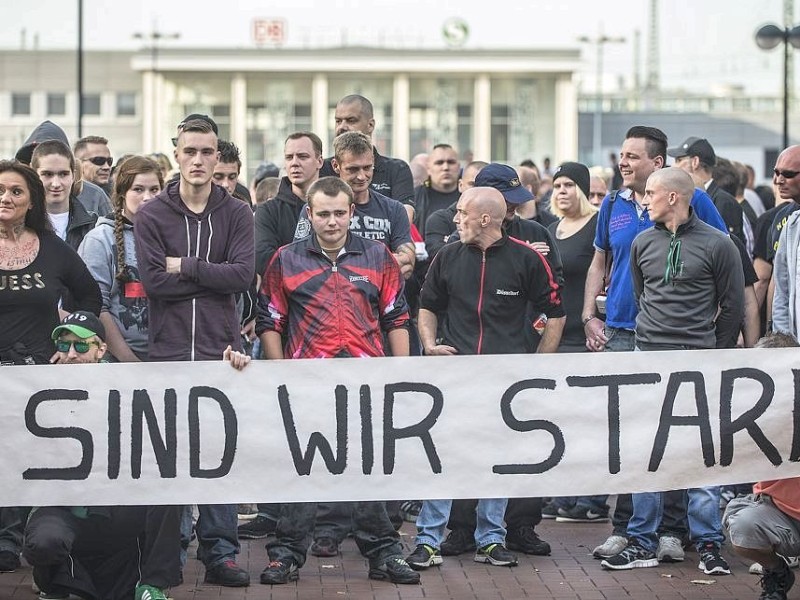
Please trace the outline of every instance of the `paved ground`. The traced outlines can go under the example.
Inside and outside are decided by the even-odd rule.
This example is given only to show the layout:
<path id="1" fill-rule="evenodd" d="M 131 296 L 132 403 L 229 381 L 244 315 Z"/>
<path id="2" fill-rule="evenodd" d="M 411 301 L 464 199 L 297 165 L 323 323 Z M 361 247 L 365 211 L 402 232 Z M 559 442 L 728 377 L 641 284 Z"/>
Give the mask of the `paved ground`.
<path id="1" fill-rule="evenodd" d="M 624 598 L 647 600 L 727 599 L 742 600 L 757 599 L 760 592 L 757 576 L 747 574 L 747 564 L 733 556 L 727 548 L 723 550 L 732 566 L 732 576 L 710 578 L 697 569 L 697 554 L 688 553 L 686 562 L 662 567 L 619 572 L 604 572 L 590 554 L 592 548 L 606 537 L 610 527 L 606 524 L 561 524 L 546 520 L 538 529 L 540 535 L 551 543 L 553 550 L 551 557 L 529 557 L 522 554 L 519 566 L 512 568 L 491 567 L 473 562 L 472 556 L 446 557 L 443 567 L 434 567 L 422 573 L 422 586 L 399 586 L 368 580 L 365 562 L 350 539 L 344 543 L 342 555 L 336 559 L 320 559 L 311 557 L 302 570 L 299 583 L 272 587 L 258 584 L 258 576 L 265 564 L 266 556 L 263 540 L 243 541 L 239 563 L 250 571 L 254 583 L 249 588 L 233 589 L 203 585 L 203 567 L 195 560 L 190 561 L 185 573 L 186 584 L 172 590 L 173 600 L 241 600 L 266 599 L 326 600 L 338 598 L 386 600 L 391 599 L 479 600 L 490 599 L 511 600 L 527 598 L 537 599 L 614 600 Z M 0 599 L 33 599 L 30 568 L 25 567 L 14 573 L 0 575 Z M 403 529 L 403 541 L 410 548 L 414 528 L 407 523 Z M 800 584 L 789 596 L 800 599 Z M 713 581 L 711 585 L 692 583 L 692 580 Z"/>

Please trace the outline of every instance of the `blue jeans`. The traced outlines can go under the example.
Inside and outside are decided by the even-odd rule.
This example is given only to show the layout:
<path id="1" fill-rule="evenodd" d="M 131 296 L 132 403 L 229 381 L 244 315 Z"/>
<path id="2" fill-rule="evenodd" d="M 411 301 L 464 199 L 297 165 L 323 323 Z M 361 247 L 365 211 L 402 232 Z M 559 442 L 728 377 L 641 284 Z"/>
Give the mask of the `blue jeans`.
<path id="1" fill-rule="evenodd" d="M 450 513 L 452 500 L 425 500 L 416 522 L 417 530 L 416 544 L 425 544 L 434 548 L 440 548 Z M 477 525 L 475 531 L 475 540 L 478 547 L 496 543 L 505 544 L 506 530 L 503 525 L 503 521 L 508 499 L 479 499 L 477 506 Z"/>
<path id="2" fill-rule="evenodd" d="M 607 514 L 610 508 L 606 503 L 609 495 L 595 495 L 593 496 L 563 497 L 557 497 L 553 498 L 551 504 L 558 508 L 570 509 L 574 507 L 586 510 L 590 510 L 595 513 L 602 514 Z"/>
<path id="3" fill-rule="evenodd" d="M 226 560 L 233 560 L 240 548 L 238 540 L 237 528 L 238 524 L 237 511 L 237 505 L 198 505 L 199 515 L 195 528 L 199 544 L 198 557 L 207 568 L 215 567 Z"/>
<path id="4" fill-rule="evenodd" d="M 724 540 L 719 507 L 720 494 L 718 486 L 688 489 L 688 517 L 690 538 L 698 550 L 707 542 L 713 542 L 718 548 Z M 629 521 L 627 531 L 627 536 L 649 551 L 655 552 L 658 545 L 657 529 L 662 518 L 665 494 L 661 492 L 633 493 L 633 514 Z"/>
<path id="5" fill-rule="evenodd" d="M 616 352 L 633 351 L 635 347 L 635 332 L 632 330 L 606 326 L 604 332 L 608 340 L 605 346 L 605 351 L 610 352 Z"/>

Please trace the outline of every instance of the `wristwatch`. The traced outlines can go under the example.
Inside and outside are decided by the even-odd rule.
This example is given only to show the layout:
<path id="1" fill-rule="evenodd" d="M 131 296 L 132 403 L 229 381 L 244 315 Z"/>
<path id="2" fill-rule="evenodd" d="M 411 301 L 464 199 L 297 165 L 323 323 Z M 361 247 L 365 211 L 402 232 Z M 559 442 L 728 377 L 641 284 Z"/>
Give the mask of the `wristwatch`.
<path id="1" fill-rule="evenodd" d="M 583 326 L 587 326 L 585 325 L 592 320 L 598 318 L 593 314 L 590 315 L 582 319 L 582 322 Z"/>

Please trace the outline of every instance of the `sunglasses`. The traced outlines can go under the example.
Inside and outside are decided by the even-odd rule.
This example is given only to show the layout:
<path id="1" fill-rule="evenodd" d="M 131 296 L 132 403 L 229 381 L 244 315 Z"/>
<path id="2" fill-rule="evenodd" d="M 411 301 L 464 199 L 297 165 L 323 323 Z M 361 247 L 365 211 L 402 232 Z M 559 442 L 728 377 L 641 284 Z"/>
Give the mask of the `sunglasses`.
<path id="1" fill-rule="evenodd" d="M 796 177 L 800 172 L 800 171 L 774 169 L 774 174 L 776 178 L 782 176 L 786 179 L 792 179 Z"/>
<path id="2" fill-rule="evenodd" d="M 59 340 L 56 343 L 56 348 L 58 352 L 64 353 L 68 353 L 73 345 L 76 352 L 80 354 L 84 354 L 89 351 L 91 345 L 99 346 L 98 342 L 77 341 Z"/>
<path id="3" fill-rule="evenodd" d="M 99 156 L 83 159 L 83 160 L 90 162 L 97 166 L 101 166 L 106 165 L 110 167 L 113 163 L 113 157 L 104 157 Z"/>

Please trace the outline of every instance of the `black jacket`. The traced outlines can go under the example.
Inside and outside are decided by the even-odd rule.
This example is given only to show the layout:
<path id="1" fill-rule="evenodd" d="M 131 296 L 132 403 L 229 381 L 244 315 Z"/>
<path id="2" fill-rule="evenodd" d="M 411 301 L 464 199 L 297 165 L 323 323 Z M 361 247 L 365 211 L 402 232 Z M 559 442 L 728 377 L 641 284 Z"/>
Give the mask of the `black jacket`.
<path id="1" fill-rule="evenodd" d="M 284 176 L 281 181 L 277 195 L 271 200 L 258 206 L 254 214 L 255 228 L 255 239 L 256 273 L 263 276 L 267 266 L 278 248 L 293 241 L 301 210 L 306 201 L 294 194 L 290 181 Z"/>
<path id="2" fill-rule="evenodd" d="M 94 228 L 98 217 L 96 214 L 88 212 L 77 198 L 71 197 L 70 200 L 69 217 L 65 241 L 76 251 L 85 236 L 90 230 Z"/>
<path id="3" fill-rule="evenodd" d="M 445 317 L 441 328 L 444 343 L 454 346 L 460 354 L 498 354 L 525 353 L 531 350 L 523 331 L 527 328 L 526 310 L 528 303 L 532 303 L 537 313 L 544 313 L 551 319 L 565 316 L 560 294 L 560 287 L 547 260 L 525 243 L 510 237 L 504 232 L 501 238 L 484 251 L 476 246 L 462 243 L 451 243 L 443 247 L 432 262 L 423 286 L 420 299 L 420 307 Z"/>
<path id="4" fill-rule="evenodd" d="M 706 191 L 711 198 L 715 206 L 719 212 L 727 227 L 730 234 L 736 236 L 743 243 L 747 246 L 747 240 L 744 233 L 744 226 L 743 222 L 744 216 L 743 209 L 732 195 L 721 188 L 712 180 Z"/>

